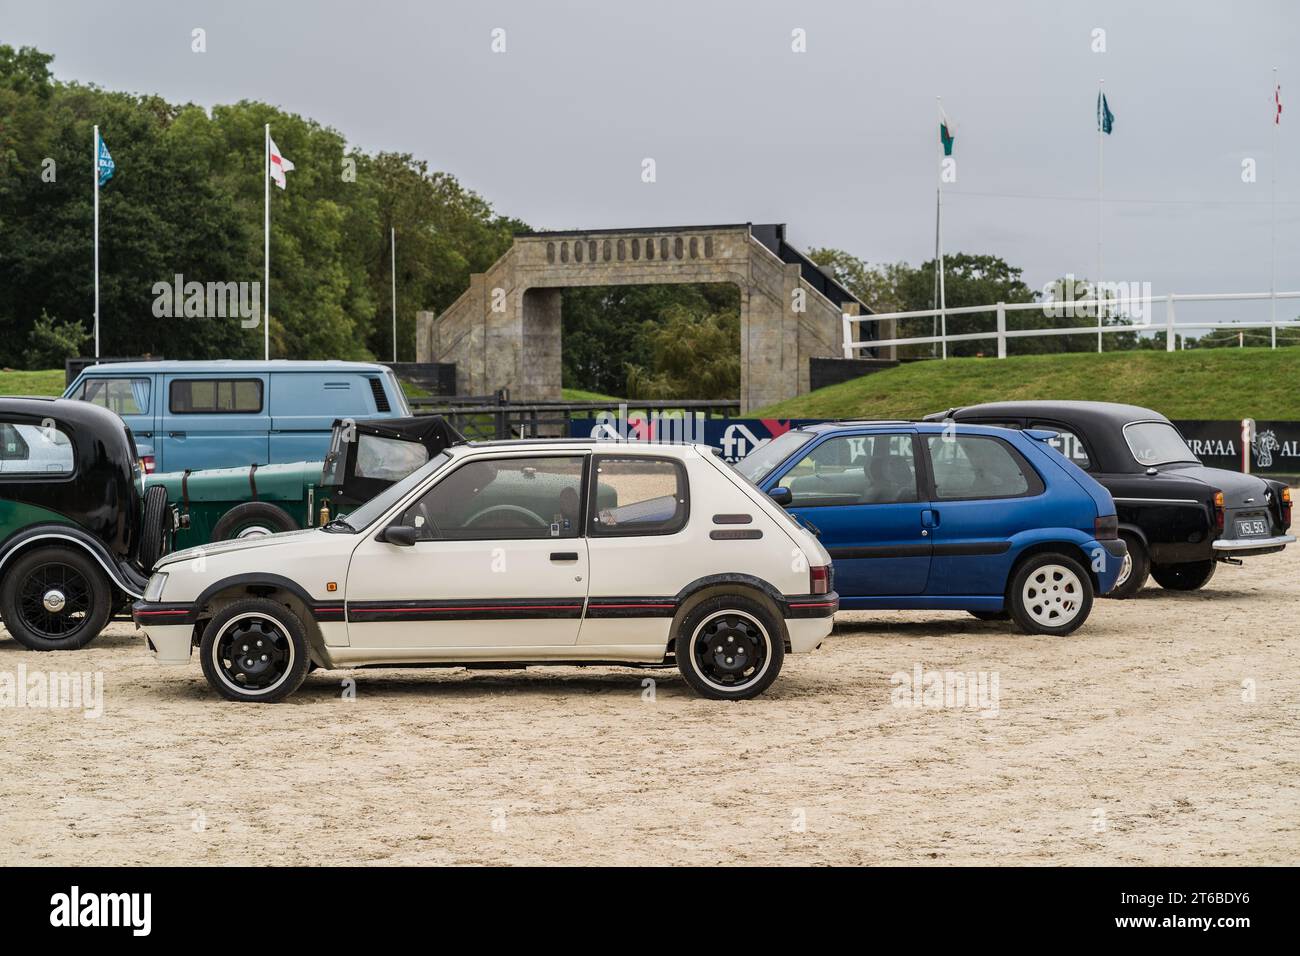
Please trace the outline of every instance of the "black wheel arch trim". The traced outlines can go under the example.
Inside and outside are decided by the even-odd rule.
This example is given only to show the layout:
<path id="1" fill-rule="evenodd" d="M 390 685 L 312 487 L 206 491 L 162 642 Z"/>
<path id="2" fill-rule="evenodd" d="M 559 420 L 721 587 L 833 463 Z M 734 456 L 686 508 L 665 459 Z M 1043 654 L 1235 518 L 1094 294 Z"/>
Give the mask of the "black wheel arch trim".
<path id="1" fill-rule="evenodd" d="M 139 574 L 114 556 L 103 543 L 93 535 L 78 527 L 51 523 L 42 525 L 33 525 L 13 535 L 0 546 L 0 574 L 11 559 L 28 546 L 39 541 L 62 542 L 72 544 L 89 554 L 103 569 L 114 586 L 133 598 L 141 598 L 148 579 L 134 580 Z"/>

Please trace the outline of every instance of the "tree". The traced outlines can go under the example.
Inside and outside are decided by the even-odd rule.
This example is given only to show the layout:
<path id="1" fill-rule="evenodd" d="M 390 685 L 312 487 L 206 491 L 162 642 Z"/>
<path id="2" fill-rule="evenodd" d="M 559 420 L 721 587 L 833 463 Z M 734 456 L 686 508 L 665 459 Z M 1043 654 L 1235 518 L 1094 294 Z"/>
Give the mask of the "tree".
<path id="1" fill-rule="evenodd" d="M 682 304 L 673 304 L 664 310 L 661 322 L 647 321 L 641 330 L 646 349 L 652 357 L 651 370 L 633 365 L 627 368 L 626 396 L 630 399 L 665 400 L 696 398 L 735 398 L 739 396 L 741 379 L 740 359 L 737 347 L 740 329 L 739 310 L 729 308 L 719 312 L 701 312 Z"/>
<path id="2" fill-rule="evenodd" d="M 30 369 L 42 369 L 63 366 L 65 358 L 78 356 L 82 347 L 92 336 L 77 322 L 58 323 L 43 311 L 28 334 L 28 349 L 24 353 L 25 366 Z"/>

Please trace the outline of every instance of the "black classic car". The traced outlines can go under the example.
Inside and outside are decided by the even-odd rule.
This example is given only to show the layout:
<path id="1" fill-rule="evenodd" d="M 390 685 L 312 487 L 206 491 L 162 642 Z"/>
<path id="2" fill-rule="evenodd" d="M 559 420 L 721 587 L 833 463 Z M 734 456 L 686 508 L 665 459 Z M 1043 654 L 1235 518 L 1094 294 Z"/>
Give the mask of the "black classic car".
<path id="1" fill-rule="evenodd" d="M 143 595 L 150 568 L 169 548 L 175 517 L 164 488 L 156 487 L 143 494 L 136 445 L 122 418 L 104 408 L 80 401 L 36 398 L 0 398 L 0 616 L 12 637 L 33 650 L 73 649 L 92 641 L 114 614 L 129 614 L 131 602 Z"/>
<path id="2" fill-rule="evenodd" d="M 1059 433 L 1050 443 L 1109 490 L 1116 504 L 1121 534 L 1129 549 L 1119 581 L 1108 597 L 1132 597 L 1152 576 L 1164 589 L 1198 590 L 1210 580 L 1218 562 L 1239 563 L 1240 558 L 1280 551 L 1296 538 L 1287 533 L 1291 522 L 1290 488 L 1276 480 L 1203 466 L 1171 421 L 1150 409 L 1120 404 L 1074 401 L 996 402 L 957 408 L 926 416 L 927 421 L 949 420 L 1007 427 L 1044 429 Z"/>

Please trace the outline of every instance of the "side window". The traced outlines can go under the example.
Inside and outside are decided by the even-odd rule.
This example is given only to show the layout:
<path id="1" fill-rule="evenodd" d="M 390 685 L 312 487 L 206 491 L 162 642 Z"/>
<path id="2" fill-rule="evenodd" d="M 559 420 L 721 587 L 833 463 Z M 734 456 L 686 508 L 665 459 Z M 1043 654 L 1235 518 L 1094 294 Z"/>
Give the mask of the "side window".
<path id="1" fill-rule="evenodd" d="M 1091 470 L 1092 464 L 1084 444 L 1075 433 L 1057 424 L 1051 423 L 1036 422 L 1030 424 L 1031 428 L 1050 430 L 1058 432 L 1058 436 L 1047 443 L 1083 470 Z"/>
<path id="2" fill-rule="evenodd" d="M 471 461 L 460 466 L 404 511 L 397 523 L 416 527 L 422 540 L 470 540 L 570 538 L 579 536 L 583 456 L 496 459 L 489 461 Z"/>
<path id="3" fill-rule="evenodd" d="M 169 407 L 172 414 L 189 414 L 260 413 L 263 407 L 262 382 L 257 379 L 187 379 L 172 381 L 170 385 Z"/>
<path id="4" fill-rule="evenodd" d="M 688 484 L 684 466 L 680 462 L 670 459 L 633 456 L 623 457 L 602 455 L 594 457 L 592 487 L 593 503 L 590 509 L 590 533 L 594 536 L 672 535 L 685 526 L 689 512 Z"/>
<path id="5" fill-rule="evenodd" d="M 67 475 L 73 472 L 74 466 L 72 446 L 67 435 L 56 427 L 45 427 L 20 423 L 0 422 L 0 475 Z"/>
<path id="6" fill-rule="evenodd" d="M 116 379 L 88 379 L 83 385 L 80 400 L 105 407 L 119 415 L 131 415 L 146 414 L 149 410 L 150 389 L 151 383 L 147 378 L 120 378 Z"/>
<path id="7" fill-rule="evenodd" d="M 1040 478 L 1028 463 L 1007 443 L 993 437 L 964 435 L 930 435 L 927 439 L 935 486 L 935 497 L 939 500 L 1018 497 L 1041 493 L 1044 487 Z"/>
<path id="8" fill-rule="evenodd" d="M 913 502 L 918 500 L 914 447 L 911 434 L 878 434 L 831 438 L 818 445 L 785 475 L 781 483 L 792 491 L 792 506 L 798 507 Z"/>
<path id="9" fill-rule="evenodd" d="M 358 438 L 355 472 L 356 477 L 397 481 L 424 465 L 428 459 L 428 449 L 420 443 L 362 433 Z"/>

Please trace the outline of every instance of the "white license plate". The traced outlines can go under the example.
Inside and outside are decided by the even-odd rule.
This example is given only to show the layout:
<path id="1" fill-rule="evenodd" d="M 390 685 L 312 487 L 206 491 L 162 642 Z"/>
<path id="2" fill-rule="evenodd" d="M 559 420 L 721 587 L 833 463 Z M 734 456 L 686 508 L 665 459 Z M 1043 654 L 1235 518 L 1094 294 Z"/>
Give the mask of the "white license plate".
<path id="1" fill-rule="evenodd" d="M 1235 529 L 1237 537 L 1248 537 L 1265 536 L 1269 533 L 1268 522 L 1261 518 L 1235 519 Z"/>

